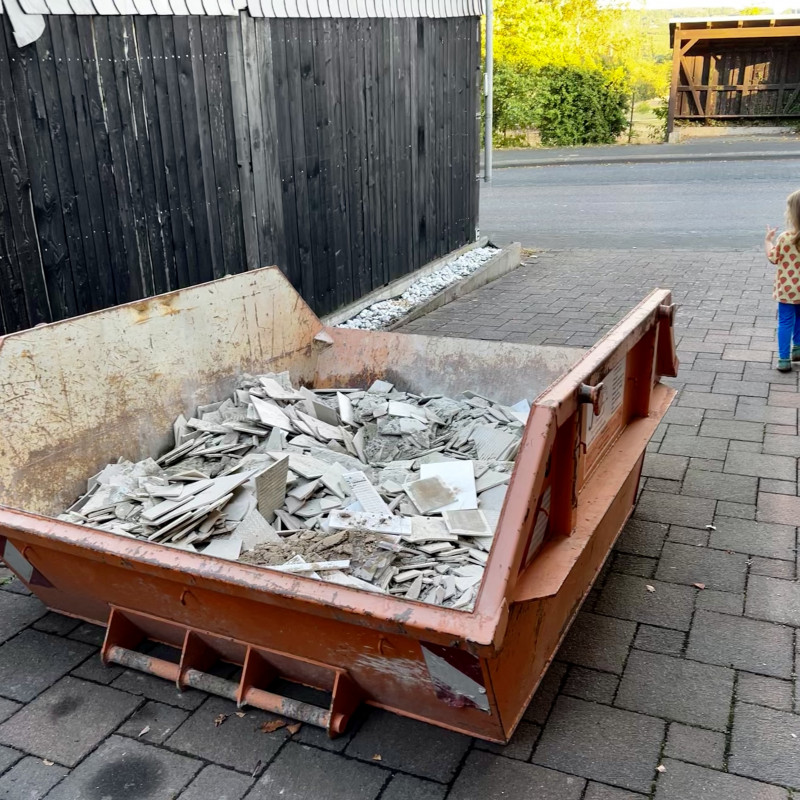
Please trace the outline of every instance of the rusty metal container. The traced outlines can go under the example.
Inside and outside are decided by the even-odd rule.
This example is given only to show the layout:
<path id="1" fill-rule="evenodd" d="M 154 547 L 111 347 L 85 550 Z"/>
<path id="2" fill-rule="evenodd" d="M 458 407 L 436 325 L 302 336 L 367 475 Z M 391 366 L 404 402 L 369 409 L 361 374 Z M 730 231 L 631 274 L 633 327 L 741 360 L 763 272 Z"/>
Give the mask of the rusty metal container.
<path id="1" fill-rule="evenodd" d="M 591 350 L 325 328 L 276 268 L 267 268 L 0 338 L 0 407 L 4 412 L 0 449 L 0 557 L 49 608 L 108 627 L 102 659 L 159 675 L 183 687 L 195 687 L 342 733 L 358 704 L 365 703 L 496 742 L 507 742 L 632 509 L 646 445 L 675 394 L 659 378 L 677 374 L 670 292 L 656 289 Z M 130 539 L 52 519 L 84 491 L 86 479 L 118 455 L 135 461 L 169 450 L 174 416 L 231 394 L 238 374 L 289 369 L 294 381 L 320 387 L 364 385 L 381 376 L 412 392 L 453 394 L 469 388 L 505 402 L 535 397 L 474 611 L 466 612 L 385 596 Z M 312 704 L 275 691 L 275 678 L 327 691 L 328 706 Z M 154 640 L 176 648 L 175 660 L 148 655 L 145 642 Z M 233 677 L 219 677 L 218 660 L 242 667 Z"/>

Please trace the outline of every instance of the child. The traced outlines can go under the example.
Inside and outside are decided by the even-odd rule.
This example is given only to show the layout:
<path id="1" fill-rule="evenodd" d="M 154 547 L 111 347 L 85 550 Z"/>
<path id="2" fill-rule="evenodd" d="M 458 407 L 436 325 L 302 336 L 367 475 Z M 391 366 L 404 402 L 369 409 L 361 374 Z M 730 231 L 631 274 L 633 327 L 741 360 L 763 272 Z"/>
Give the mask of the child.
<path id="1" fill-rule="evenodd" d="M 773 242 L 776 230 L 768 226 L 764 244 L 768 259 L 777 266 L 772 298 L 778 301 L 777 328 L 778 352 L 778 372 L 792 372 L 792 362 L 800 362 L 800 189 L 788 196 L 786 213 L 787 229 Z"/>

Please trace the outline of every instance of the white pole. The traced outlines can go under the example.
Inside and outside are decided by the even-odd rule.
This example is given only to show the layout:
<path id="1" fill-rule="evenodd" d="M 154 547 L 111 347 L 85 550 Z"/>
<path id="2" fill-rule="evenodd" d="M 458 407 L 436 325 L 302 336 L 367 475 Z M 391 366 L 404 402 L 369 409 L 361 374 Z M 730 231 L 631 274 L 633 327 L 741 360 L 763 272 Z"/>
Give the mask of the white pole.
<path id="1" fill-rule="evenodd" d="M 484 88 L 485 98 L 485 118 L 484 133 L 485 143 L 484 178 L 486 182 L 491 182 L 492 176 L 492 140 L 493 118 L 493 0 L 486 0 L 486 34 Z"/>

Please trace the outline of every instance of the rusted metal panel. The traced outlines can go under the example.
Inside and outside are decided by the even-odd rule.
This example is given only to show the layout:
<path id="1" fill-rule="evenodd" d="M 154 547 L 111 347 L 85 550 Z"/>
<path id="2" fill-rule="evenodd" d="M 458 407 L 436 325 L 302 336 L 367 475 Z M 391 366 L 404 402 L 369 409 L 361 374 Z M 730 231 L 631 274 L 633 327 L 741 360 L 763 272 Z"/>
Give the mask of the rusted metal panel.
<path id="1" fill-rule="evenodd" d="M 108 626 L 104 660 L 134 665 L 183 685 L 196 685 L 243 703 L 291 714 L 340 734 L 356 707 L 363 702 L 494 741 L 507 740 L 632 508 L 646 444 L 675 393 L 658 380 L 676 370 L 669 291 L 656 290 L 590 351 L 324 328 L 276 269 L 265 269 L 0 339 L 0 400 L 13 420 L 0 452 L 0 551 L 9 565 L 50 608 Z M 367 592 L 125 538 L 50 519 L 82 489 L 82 482 L 114 453 L 138 459 L 167 447 L 165 434 L 177 412 L 224 397 L 241 372 L 288 368 L 296 381 L 323 386 L 356 386 L 375 377 L 388 377 L 402 387 L 425 392 L 483 391 L 506 401 L 535 397 L 475 608 L 469 613 Z M 276 675 L 331 692 L 328 709 L 298 707 L 269 688 Z M 181 652 L 180 664 L 144 658 L 136 648 L 147 637 L 171 645 Z M 241 682 L 220 681 L 207 671 L 216 658 L 244 665 Z M 611 406 L 607 412 L 580 399 L 607 393 Z M 588 415 L 601 414 L 589 427 Z"/>

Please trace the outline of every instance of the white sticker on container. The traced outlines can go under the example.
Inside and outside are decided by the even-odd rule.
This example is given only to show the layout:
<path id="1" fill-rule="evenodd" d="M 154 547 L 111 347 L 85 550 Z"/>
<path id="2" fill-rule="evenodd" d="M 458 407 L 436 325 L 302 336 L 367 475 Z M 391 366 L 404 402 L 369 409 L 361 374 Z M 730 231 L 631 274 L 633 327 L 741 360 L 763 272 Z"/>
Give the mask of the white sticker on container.
<path id="1" fill-rule="evenodd" d="M 625 389 L 626 367 L 624 358 L 605 377 L 602 382 L 604 387 L 604 396 L 600 414 L 594 415 L 592 406 L 588 404 L 584 405 L 583 440 L 588 448 L 600 433 L 623 402 Z"/>

